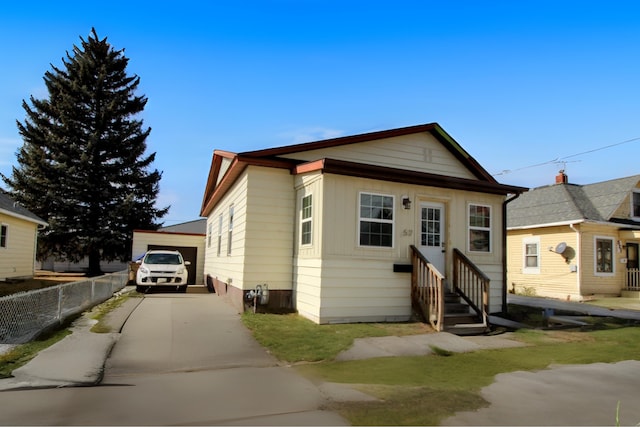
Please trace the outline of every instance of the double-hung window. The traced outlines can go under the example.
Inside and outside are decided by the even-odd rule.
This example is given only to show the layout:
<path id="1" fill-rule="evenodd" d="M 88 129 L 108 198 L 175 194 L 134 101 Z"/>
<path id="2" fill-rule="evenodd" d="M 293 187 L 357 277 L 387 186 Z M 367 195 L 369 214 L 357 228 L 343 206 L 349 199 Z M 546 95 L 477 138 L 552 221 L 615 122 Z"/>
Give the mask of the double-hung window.
<path id="1" fill-rule="evenodd" d="M 359 202 L 359 246 L 393 247 L 394 204 L 394 196 L 368 193 L 360 193 Z"/>
<path id="2" fill-rule="evenodd" d="M 223 216 L 221 213 L 219 216 L 218 226 L 217 243 L 217 256 L 221 255 L 222 240 L 223 234 Z"/>
<path id="3" fill-rule="evenodd" d="M 613 250 L 614 246 L 614 242 L 613 238 L 595 236 L 594 238 L 595 254 L 594 252 L 595 274 L 598 275 L 613 275 L 614 271 L 614 255 Z"/>
<path id="4" fill-rule="evenodd" d="M 312 241 L 312 195 L 307 195 L 302 198 L 301 225 L 301 231 L 300 235 L 301 241 L 301 245 L 311 245 Z"/>
<path id="5" fill-rule="evenodd" d="M 227 255 L 231 255 L 232 251 L 232 239 L 233 235 L 234 217 L 234 207 L 232 204 L 229 209 L 229 217 L 228 234 L 228 238 Z"/>
<path id="6" fill-rule="evenodd" d="M 523 240 L 523 273 L 528 274 L 540 274 L 540 241 L 539 237 L 533 237 L 531 238 L 527 238 Z"/>
<path id="7" fill-rule="evenodd" d="M 213 223 L 209 222 L 211 223 L 208 223 L 207 236 L 207 247 L 210 248 L 211 246 L 212 241 Z"/>
<path id="8" fill-rule="evenodd" d="M 0 226 L 0 248 L 7 248 L 8 240 L 8 225 L 2 224 Z"/>
<path id="9" fill-rule="evenodd" d="M 469 204 L 469 226 L 468 230 L 469 242 L 468 241 L 469 251 L 476 252 L 491 252 L 491 207 L 489 206 L 476 204 Z"/>

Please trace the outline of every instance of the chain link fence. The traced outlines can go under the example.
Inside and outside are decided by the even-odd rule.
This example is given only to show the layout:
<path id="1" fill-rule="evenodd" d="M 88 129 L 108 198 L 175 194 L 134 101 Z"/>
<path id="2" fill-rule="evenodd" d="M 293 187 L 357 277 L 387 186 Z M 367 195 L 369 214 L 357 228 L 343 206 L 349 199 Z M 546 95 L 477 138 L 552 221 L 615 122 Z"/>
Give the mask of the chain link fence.
<path id="1" fill-rule="evenodd" d="M 36 290 L 0 297 L 0 343 L 7 344 L 18 344 L 27 342 L 31 340 L 44 330 L 56 324 L 62 324 L 65 320 L 107 300 L 112 297 L 114 293 L 125 287 L 128 281 L 128 271 L 120 272 Z"/>

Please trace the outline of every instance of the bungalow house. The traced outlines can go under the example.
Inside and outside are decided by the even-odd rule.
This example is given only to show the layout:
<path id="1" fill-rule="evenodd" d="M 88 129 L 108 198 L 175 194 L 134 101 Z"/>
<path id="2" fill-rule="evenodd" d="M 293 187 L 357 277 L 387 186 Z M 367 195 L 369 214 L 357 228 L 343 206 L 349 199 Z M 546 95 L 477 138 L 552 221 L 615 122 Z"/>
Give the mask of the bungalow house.
<path id="1" fill-rule="evenodd" d="M 208 219 L 204 271 L 207 281 L 212 281 L 217 293 L 227 296 L 241 310 L 247 303 L 273 310 L 291 309 L 319 324 L 343 322 L 407 321 L 412 316 L 412 304 L 420 309 L 438 329 L 442 329 L 445 287 L 456 292 L 486 320 L 487 311 L 500 312 L 506 307 L 505 267 L 505 198 L 509 194 L 522 192 L 523 188 L 500 184 L 437 124 L 433 123 L 241 153 L 214 150 L 200 214 Z"/>
<path id="2" fill-rule="evenodd" d="M 566 174 L 562 171 L 557 175 L 555 184 L 534 189 L 525 193 L 508 204 L 508 255 L 507 259 L 509 291 L 518 293 L 576 301 L 581 301 L 600 296 L 619 296 L 627 289 L 640 290 L 640 278 L 638 272 L 638 251 L 640 244 L 640 175 L 636 175 L 587 185 L 570 184 Z"/>
<path id="3" fill-rule="evenodd" d="M 8 194 L 0 190 L 0 281 L 29 278 L 33 277 L 35 268 L 35 261 L 38 229 L 47 226 L 46 222 L 14 201 Z"/>

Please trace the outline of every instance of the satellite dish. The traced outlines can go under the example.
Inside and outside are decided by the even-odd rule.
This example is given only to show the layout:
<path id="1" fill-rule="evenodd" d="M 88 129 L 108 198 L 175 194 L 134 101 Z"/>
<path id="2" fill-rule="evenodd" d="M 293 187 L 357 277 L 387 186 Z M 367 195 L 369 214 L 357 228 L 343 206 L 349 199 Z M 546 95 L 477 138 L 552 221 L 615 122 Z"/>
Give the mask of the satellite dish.
<path id="1" fill-rule="evenodd" d="M 563 254 L 565 251 L 567 247 L 567 244 L 564 242 L 562 242 L 558 244 L 555 249 L 555 252 L 559 254 Z"/>

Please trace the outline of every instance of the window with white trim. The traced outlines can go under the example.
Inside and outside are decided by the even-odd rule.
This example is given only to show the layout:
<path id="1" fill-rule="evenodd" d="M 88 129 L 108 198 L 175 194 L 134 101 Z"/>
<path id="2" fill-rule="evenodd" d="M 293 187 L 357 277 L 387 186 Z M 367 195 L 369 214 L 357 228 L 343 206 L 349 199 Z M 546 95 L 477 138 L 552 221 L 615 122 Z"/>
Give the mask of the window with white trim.
<path id="1" fill-rule="evenodd" d="M 631 216 L 635 218 L 640 218 L 640 191 L 633 191 L 631 195 Z"/>
<path id="2" fill-rule="evenodd" d="M 359 246 L 393 247 L 394 206 L 394 196 L 368 193 L 360 193 L 359 200 Z"/>
<path id="3" fill-rule="evenodd" d="M 217 256 L 219 257 L 221 254 L 221 249 L 223 233 L 223 216 L 221 213 L 219 216 L 218 226 L 217 245 Z"/>
<path id="4" fill-rule="evenodd" d="M 207 247 L 210 248 L 211 246 L 212 241 L 213 223 L 209 222 L 211 223 L 208 223 L 207 237 Z"/>
<path id="5" fill-rule="evenodd" d="M 232 241 L 234 217 L 234 207 L 232 204 L 229 209 L 229 217 L 228 234 L 228 238 L 227 255 L 231 255 L 232 249 Z"/>
<path id="6" fill-rule="evenodd" d="M 532 237 L 530 238 L 525 238 L 523 241 L 523 273 L 528 274 L 540 274 L 540 237 Z"/>
<path id="7" fill-rule="evenodd" d="M 301 239 L 301 245 L 311 245 L 312 241 L 312 194 L 302 197 L 301 224 L 301 229 L 300 233 Z"/>
<path id="8" fill-rule="evenodd" d="M 594 253 L 595 275 L 614 275 L 614 238 L 595 236 L 594 239 Z"/>
<path id="9" fill-rule="evenodd" d="M 0 224 L 0 248 L 7 248 L 8 242 L 8 225 L 4 224 Z"/>
<path id="10" fill-rule="evenodd" d="M 468 237 L 469 235 L 468 246 L 470 252 L 491 252 L 491 206 L 475 204 L 469 204 L 468 229 Z"/>

